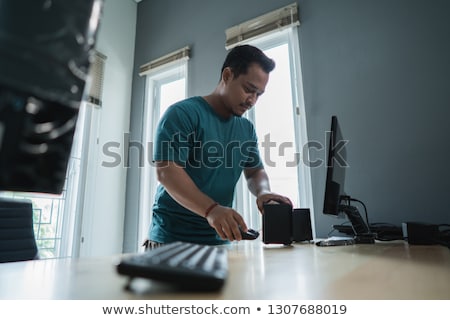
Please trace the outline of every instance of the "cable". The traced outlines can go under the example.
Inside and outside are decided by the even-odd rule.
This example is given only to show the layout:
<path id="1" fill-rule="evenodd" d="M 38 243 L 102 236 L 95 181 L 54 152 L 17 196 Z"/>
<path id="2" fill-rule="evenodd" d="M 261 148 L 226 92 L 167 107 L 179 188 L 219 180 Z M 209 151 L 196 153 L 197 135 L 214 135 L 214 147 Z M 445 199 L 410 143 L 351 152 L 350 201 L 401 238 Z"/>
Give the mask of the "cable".
<path id="1" fill-rule="evenodd" d="M 364 208 L 366 220 L 367 225 L 368 225 L 370 231 L 370 225 L 368 217 L 368 213 L 366 205 L 361 201 L 357 199 L 349 197 L 351 198 L 348 200 L 360 203 Z"/>
<path id="2" fill-rule="evenodd" d="M 367 207 L 364 202 L 358 199 L 350 197 L 343 198 L 349 202 L 349 203 L 353 201 L 358 203 L 362 205 L 364 209 L 366 222 L 370 233 L 375 233 L 376 239 L 380 241 L 384 241 L 403 240 L 403 236 L 401 228 L 392 224 L 382 223 L 377 223 L 371 224 L 369 218 Z"/>
<path id="3" fill-rule="evenodd" d="M 368 217 L 368 211 L 366 205 L 361 201 L 355 198 L 353 198 L 350 196 L 349 196 L 346 195 L 341 197 L 341 200 L 347 201 L 347 204 L 350 206 L 352 201 L 360 203 L 364 208 L 366 221 L 367 226 L 369 230 L 369 232 L 371 232 L 370 225 Z"/>

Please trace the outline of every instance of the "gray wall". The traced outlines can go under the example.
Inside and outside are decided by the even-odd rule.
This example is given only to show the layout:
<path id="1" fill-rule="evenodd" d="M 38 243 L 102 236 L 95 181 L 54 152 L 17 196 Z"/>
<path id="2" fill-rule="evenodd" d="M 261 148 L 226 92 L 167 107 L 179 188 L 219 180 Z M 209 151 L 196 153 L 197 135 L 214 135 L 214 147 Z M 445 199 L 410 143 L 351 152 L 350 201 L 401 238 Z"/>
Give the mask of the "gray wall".
<path id="1" fill-rule="evenodd" d="M 325 131 L 329 129 L 331 115 L 338 115 L 345 136 L 348 140 L 348 158 L 350 166 L 347 176 L 346 192 L 366 203 L 371 222 L 384 222 L 398 224 L 406 220 L 436 223 L 450 223 L 449 210 L 443 205 L 450 189 L 450 169 L 445 161 L 450 155 L 445 127 L 450 111 L 450 97 L 447 77 L 450 73 L 450 18 L 450 2 L 443 0 L 426 1 L 422 0 L 299 0 L 301 25 L 299 31 L 309 140 L 325 141 Z M 226 54 L 224 47 L 226 28 L 291 3 L 289 0 L 230 0 L 226 1 L 212 0 L 147 0 L 139 3 L 138 10 L 131 122 L 131 138 L 140 140 L 142 126 L 144 79 L 137 76 L 138 66 L 186 45 L 192 46 L 192 57 L 189 63 L 189 95 L 203 95 L 213 90 L 218 80 L 220 67 Z M 332 225 L 343 221 L 321 215 L 325 175 L 324 166 L 312 170 L 316 228 L 318 236 L 326 236 Z M 127 210 L 137 211 L 138 195 L 138 170 L 131 167 L 128 177 Z M 312 157 L 326 157 L 324 151 Z M 130 218 L 130 225 L 137 222 Z"/>

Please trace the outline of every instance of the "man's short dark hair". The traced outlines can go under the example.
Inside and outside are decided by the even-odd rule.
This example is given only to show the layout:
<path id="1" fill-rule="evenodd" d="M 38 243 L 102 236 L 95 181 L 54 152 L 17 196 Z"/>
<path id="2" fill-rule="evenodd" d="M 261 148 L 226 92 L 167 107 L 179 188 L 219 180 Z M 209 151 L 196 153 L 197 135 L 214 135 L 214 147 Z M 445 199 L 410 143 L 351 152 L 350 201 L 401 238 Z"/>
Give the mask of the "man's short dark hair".
<path id="1" fill-rule="evenodd" d="M 253 46 L 249 45 L 241 45 L 235 47 L 228 53 L 221 70 L 221 75 L 224 69 L 228 67 L 230 68 L 235 78 L 242 74 L 246 74 L 249 66 L 253 63 L 257 63 L 266 73 L 270 73 L 275 67 L 275 61 L 268 57 L 259 49 Z"/>

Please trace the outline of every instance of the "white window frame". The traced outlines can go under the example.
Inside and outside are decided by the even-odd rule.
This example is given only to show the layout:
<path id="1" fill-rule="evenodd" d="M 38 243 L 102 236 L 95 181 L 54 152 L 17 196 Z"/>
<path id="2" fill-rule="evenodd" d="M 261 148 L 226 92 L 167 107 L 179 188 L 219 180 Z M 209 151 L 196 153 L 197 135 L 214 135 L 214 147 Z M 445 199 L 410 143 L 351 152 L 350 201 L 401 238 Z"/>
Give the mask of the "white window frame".
<path id="1" fill-rule="evenodd" d="M 9 198 L 35 200 L 44 199 L 52 202 L 52 206 L 50 215 L 56 220 L 56 228 L 55 233 L 49 240 L 55 240 L 55 255 L 51 258 L 75 257 L 79 257 L 80 253 L 80 247 L 81 231 L 85 201 L 85 186 L 88 178 L 87 167 L 89 161 L 90 149 L 97 136 L 94 137 L 90 134 L 95 131 L 98 125 L 94 115 L 99 113 L 99 107 L 89 102 L 82 101 L 80 105 L 74 137 L 70 156 L 67 167 L 66 180 L 61 194 L 52 194 L 25 192 L 1 192 L 2 196 Z M 38 219 L 33 221 L 35 230 L 39 230 L 41 226 L 50 222 Z M 39 231 L 35 235 L 38 244 L 38 248 L 41 252 L 40 259 L 48 257 L 42 254 L 43 248 L 39 246 L 40 236 Z M 43 208 L 33 207 L 34 212 L 38 212 L 43 210 Z"/>
<path id="2" fill-rule="evenodd" d="M 302 159 L 309 159 L 308 148 L 303 148 L 308 144 L 307 127 L 305 113 L 305 108 L 301 65 L 300 56 L 300 47 L 297 29 L 294 24 L 292 27 L 277 31 L 240 43 L 241 44 L 245 43 L 257 46 L 263 51 L 270 48 L 287 43 L 289 47 L 291 70 L 291 88 L 293 103 L 293 108 L 292 113 L 294 118 L 295 146 L 298 153 L 299 151 Z M 254 228 L 261 228 L 261 218 L 256 206 L 255 199 L 251 193 L 247 191 L 245 179 L 242 178 L 236 189 L 235 206 L 238 211 L 242 213 L 248 224 Z M 311 171 L 309 166 L 304 161 L 300 161 L 297 170 L 299 195 L 299 200 L 301 208 L 309 208 L 311 213 L 311 221 L 313 237 L 315 237 L 314 207 L 313 202 L 312 192 Z M 247 116 L 250 120 L 254 120 L 254 114 L 255 110 L 251 109 Z"/>
<path id="3" fill-rule="evenodd" d="M 175 61 L 145 73 L 146 77 L 143 126 L 143 132 L 142 139 L 147 156 L 151 155 L 153 151 L 147 148 L 153 148 L 154 134 L 160 118 L 160 89 L 162 85 L 185 78 L 185 89 L 184 96 L 187 97 L 188 61 L 189 57 L 185 56 Z M 139 204 L 139 210 L 138 239 L 143 241 L 147 238 L 152 215 L 151 212 L 157 185 L 157 180 L 155 168 L 151 163 L 151 159 L 148 159 L 140 173 Z"/>

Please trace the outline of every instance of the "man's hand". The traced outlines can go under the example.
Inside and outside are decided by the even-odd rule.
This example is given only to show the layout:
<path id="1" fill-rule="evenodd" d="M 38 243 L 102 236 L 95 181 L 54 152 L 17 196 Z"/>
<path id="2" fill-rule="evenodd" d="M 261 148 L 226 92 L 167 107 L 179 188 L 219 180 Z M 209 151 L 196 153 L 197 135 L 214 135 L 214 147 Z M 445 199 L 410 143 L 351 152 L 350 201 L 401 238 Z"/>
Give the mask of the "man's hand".
<path id="1" fill-rule="evenodd" d="M 258 208 L 261 213 L 265 213 L 263 211 L 263 205 L 267 203 L 285 203 L 290 205 L 293 206 L 293 205 L 290 199 L 284 196 L 275 193 L 269 192 L 262 194 L 258 196 L 256 201 L 257 203 Z"/>
<path id="2" fill-rule="evenodd" d="M 243 231 L 247 231 L 247 227 L 241 215 L 237 212 L 231 208 L 218 205 L 211 210 L 206 218 L 209 224 L 215 229 L 218 234 L 222 239 L 232 241 L 236 240 L 240 241 L 242 238 L 239 226 L 241 227 Z"/>
<path id="3" fill-rule="evenodd" d="M 259 211 L 263 214 L 263 205 L 266 203 L 276 202 L 277 203 L 284 203 L 288 204 L 292 206 L 292 203 L 290 199 L 284 196 L 274 193 L 270 191 L 270 186 L 268 176 L 263 168 L 247 168 L 244 172 L 246 177 L 249 189 L 257 198 L 257 206 Z"/>

